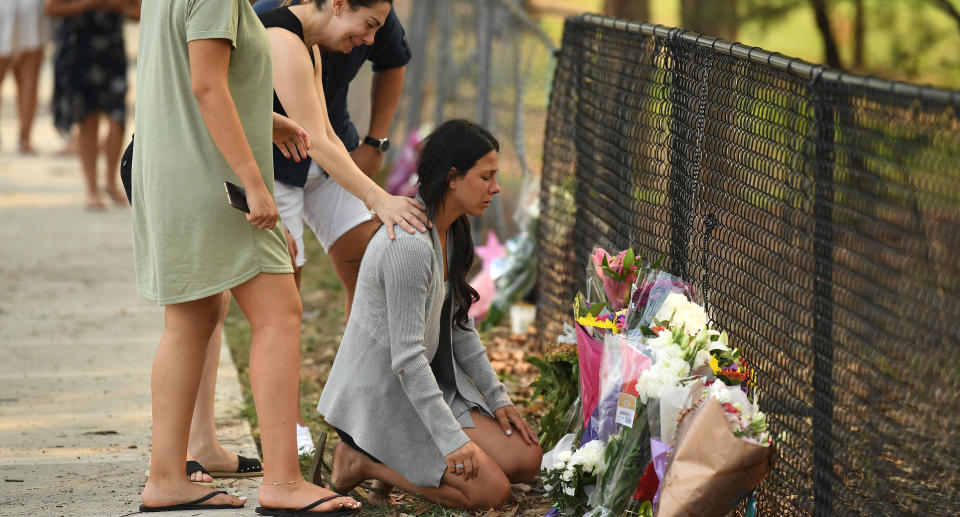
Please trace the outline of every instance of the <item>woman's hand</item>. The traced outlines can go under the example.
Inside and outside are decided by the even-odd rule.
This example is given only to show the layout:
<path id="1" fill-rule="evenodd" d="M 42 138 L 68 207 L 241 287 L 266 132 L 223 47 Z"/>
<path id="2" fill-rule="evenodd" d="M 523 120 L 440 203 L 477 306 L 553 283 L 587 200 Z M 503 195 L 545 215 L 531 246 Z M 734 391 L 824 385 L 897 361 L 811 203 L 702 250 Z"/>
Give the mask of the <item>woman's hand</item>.
<path id="1" fill-rule="evenodd" d="M 273 229 L 279 216 L 278 210 L 273 197 L 267 189 L 262 183 L 255 188 L 246 187 L 246 198 L 248 207 L 250 211 L 246 216 L 247 220 L 254 226 L 260 229 Z"/>
<path id="2" fill-rule="evenodd" d="M 510 405 L 500 408 L 494 412 L 496 418 L 507 436 L 511 435 L 513 431 L 512 427 L 516 428 L 525 442 L 529 445 L 538 443 L 538 439 L 532 429 L 521 416 L 515 406 Z"/>
<path id="3" fill-rule="evenodd" d="M 414 228 L 422 233 L 427 231 L 427 228 L 432 226 L 425 213 L 425 208 L 419 201 L 407 197 L 390 195 L 376 186 L 366 197 L 363 201 L 368 208 L 372 208 L 376 214 L 385 225 L 388 236 L 392 241 L 395 237 L 394 232 L 394 224 L 399 225 L 410 234 L 414 234 Z"/>
<path id="4" fill-rule="evenodd" d="M 480 449 L 471 441 L 468 442 L 452 453 L 444 457 L 448 467 L 448 472 L 452 475 L 463 476 L 466 481 L 477 477 L 479 473 L 479 457 Z"/>
<path id="5" fill-rule="evenodd" d="M 295 162 L 299 162 L 303 159 L 308 159 L 308 153 L 307 152 L 310 148 L 310 141 L 307 132 L 298 124 L 289 118 L 277 113 L 273 113 L 273 142 L 278 147 L 285 158 L 293 158 Z"/>

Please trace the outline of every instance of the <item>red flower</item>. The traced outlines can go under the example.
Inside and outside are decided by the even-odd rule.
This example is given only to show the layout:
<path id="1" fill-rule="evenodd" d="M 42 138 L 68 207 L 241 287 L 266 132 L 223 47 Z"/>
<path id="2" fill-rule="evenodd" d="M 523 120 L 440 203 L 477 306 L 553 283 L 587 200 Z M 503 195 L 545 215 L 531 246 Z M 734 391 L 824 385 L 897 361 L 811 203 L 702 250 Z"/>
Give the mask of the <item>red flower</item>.
<path id="1" fill-rule="evenodd" d="M 633 495 L 632 499 L 636 501 L 652 501 L 657 492 L 659 485 L 659 480 L 653 466 L 653 462 L 651 461 L 646 468 L 643 475 L 640 480 L 637 489 Z"/>

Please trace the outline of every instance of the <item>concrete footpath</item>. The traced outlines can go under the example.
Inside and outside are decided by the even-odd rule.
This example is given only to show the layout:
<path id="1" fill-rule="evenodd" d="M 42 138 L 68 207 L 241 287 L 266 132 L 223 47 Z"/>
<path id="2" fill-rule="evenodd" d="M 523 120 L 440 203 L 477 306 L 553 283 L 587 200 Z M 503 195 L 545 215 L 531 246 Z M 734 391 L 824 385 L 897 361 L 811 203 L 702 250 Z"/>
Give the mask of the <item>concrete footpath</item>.
<path id="1" fill-rule="evenodd" d="M 85 211 L 79 158 L 53 156 L 63 143 L 53 130 L 49 107 L 51 76 L 48 63 L 41 79 L 40 105 L 32 141 L 42 154 L 24 157 L 15 152 L 17 126 L 12 73 L 2 85 L 0 120 L 0 516 L 118 516 L 136 513 L 149 459 L 151 426 L 150 367 L 162 324 L 162 308 L 137 296 L 134 279 L 129 208 L 116 206 L 102 212 Z M 218 384 L 218 422 L 224 446 L 243 455 L 257 456 L 248 425 L 238 412 L 243 400 L 230 354 L 223 351 Z M 249 497 L 245 510 L 216 512 L 218 516 L 255 515 L 257 479 L 218 481 L 217 487 Z M 199 512 L 178 512 L 170 515 L 195 515 Z"/>

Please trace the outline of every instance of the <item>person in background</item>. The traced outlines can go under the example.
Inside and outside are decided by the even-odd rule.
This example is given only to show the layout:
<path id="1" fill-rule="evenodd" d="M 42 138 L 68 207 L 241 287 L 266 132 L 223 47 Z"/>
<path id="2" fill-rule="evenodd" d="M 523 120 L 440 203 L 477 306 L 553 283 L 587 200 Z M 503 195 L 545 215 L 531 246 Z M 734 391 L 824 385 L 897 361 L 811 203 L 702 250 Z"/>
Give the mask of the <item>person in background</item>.
<path id="1" fill-rule="evenodd" d="M 45 45 L 52 39 L 52 22 L 44 13 L 44 0 L 6 0 L 0 3 L 0 85 L 8 69 L 12 68 L 17 86 L 17 106 L 19 123 L 18 149 L 20 153 L 29 154 L 35 152 L 30 139 L 36 110 L 39 72 L 42 65 Z"/>
<path id="2" fill-rule="evenodd" d="M 126 198 L 117 184 L 118 165 L 121 155 L 125 128 L 127 81 L 127 59 L 124 46 L 123 23 L 125 18 L 139 19 L 140 0 L 46 0 L 45 10 L 48 15 L 62 18 L 55 35 L 53 112 L 55 126 L 64 134 L 68 134 L 74 125 L 78 126 L 77 147 L 86 183 L 86 207 L 91 210 L 103 210 L 105 206 L 99 186 L 97 165 L 100 148 L 98 135 L 101 118 L 106 118 L 108 131 L 102 150 L 106 160 L 103 193 L 118 205 L 126 205 Z"/>

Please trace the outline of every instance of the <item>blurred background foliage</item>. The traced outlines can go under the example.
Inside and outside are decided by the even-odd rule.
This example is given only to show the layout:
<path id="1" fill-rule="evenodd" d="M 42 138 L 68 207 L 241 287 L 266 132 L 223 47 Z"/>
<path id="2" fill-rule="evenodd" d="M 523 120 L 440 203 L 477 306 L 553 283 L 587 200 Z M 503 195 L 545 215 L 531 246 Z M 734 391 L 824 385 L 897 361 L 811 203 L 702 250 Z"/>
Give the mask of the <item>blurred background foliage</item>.
<path id="1" fill-rule="evenodd" d="M 564 18 L 589 12 L 691 30 L 859 74 L 946 88 L 960 87 L 960 0 L 395 0 L 395 6 L 405 26 L 414 57 L 407 69 L 404 91 L 391 136 L 401 144 L 416 128 L 426 129 L 449 117 L 470 117 L 491 129 L 501 142 L 501 182 L 505 190 L 482 221 L 475 221 L 475 240 L 479 243 L 493 229 L 502 241 L 526 229 L 527 215 L 535 215 L 537 185 L 542 162 L 543 137 L 554 65 L 553 54 L 561 44 Z"/>

